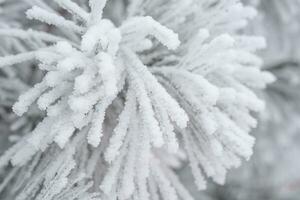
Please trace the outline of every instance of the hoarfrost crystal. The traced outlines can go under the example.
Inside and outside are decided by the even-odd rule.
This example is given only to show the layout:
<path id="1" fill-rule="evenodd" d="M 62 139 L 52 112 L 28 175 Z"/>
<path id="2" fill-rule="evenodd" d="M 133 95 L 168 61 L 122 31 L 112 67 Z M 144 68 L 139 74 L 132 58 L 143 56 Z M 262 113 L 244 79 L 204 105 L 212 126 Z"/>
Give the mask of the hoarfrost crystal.
<path id="1" fill-rule="evenodd" d="M 13 107 L 13 111 L 20 116 L 29 112 L 35 104 L 45 115 L 34 129 L 23 137 L 0 158 L 0 168 L 11 164 L 15 166 L 7 170 L 9 174 L 0 187 L 4 199 L 169 199 L 192 199 L 187 189 L 183 186 L 173 170 L 183 162 L 188 161 L 198 189 L 204 189 L 206 185 L 206 177 L 211 177 L 216 183 L 224 184 L 227 169 L 239 166 L 242 158 L 250 159 L 254 138 L 249 135 L 250 129 L 256 126 L 256 119 L 250 114 L 263 110 L 264 104 L 256 95 L 254 91 L 263 88 L 274 79 L 272 75 L 259 69 L 262 62 L 254 53 L 265 46 L 263 38 L 236 34 L 238 30 L 246 24 L 247 19 L 254 16 L 255 10 L 249 7 L 243 6 L 238 0 L 200 1 L 147 1 L 133 0 L 125 6 L 126 12 L 120 26 L 116 26 L 111 20 L 103 17 L 103 10 L 107 2 L 103 0 L 76 1 L 64 0 L 53 0 L 59 7 L 51 6 L 41 1 L 30 2 L 34 5 L 25 13 L 29 19 L 46 23 L 48 31 L 28 30 L 5 28 L 0 29 L 0 37 L 12 37 L 19 41 L 33 40 L 31 50 L 0 58 L 0 67 L 11 65 L 21 65 L 25 62 L 34 60 L 44 75 L 40 82 L 21 95 Z"/>

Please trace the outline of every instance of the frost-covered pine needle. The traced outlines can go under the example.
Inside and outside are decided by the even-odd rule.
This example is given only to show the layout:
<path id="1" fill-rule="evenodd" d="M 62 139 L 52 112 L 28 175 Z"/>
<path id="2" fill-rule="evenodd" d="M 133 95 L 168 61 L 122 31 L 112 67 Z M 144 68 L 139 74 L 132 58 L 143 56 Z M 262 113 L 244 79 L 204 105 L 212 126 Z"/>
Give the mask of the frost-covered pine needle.
<path id="1" fill-rule="evenodd" d="M 152 0 L 132 0 L 128 5 L 124 6 L 125 14 L 120 25 L 105 17 L 103 10 L 107 4 L 112 8 L 107 12 L 113 12 L 116 5 L 104 0 L 71 1 L 55 0 L 53 4 L 46 1 L 32 1 L 33 7 L 26 11 L 26 16 L 32 20 L 39 21 L 44 25 L 38 31 L 7 27 L 0 29 L 1 36 L 24 42 L 29 40 L 38 41 L 38 45 L 28 44 L 31 48 L 24 51 L 0 57 L 0 68 L 27 67 L 22 63 L 37 65 L 44 75 L 39 82 L 22 94 L 12 108 L 17 115 L 22 116 L 37 107 L 45 113 L 38 124 L 0 157 L 0 167 L 11 167 L 9 178 L 3 181 L 3 199 L 71 199 L 133 199 L 145 200 L 150 199 L 193 199 L 173 171 L 183 157 L 189 164 L 198 189 L 205 189 L 207 177 L 218 183 L 223 184 L 227 170 L 240 165 L 242 158 L 250 159 L 254 138 L 248 134 L 257 122 L 251 113 L 262 111 L 264 104 L 255 93 L 274 80 L 272 75 L 260 70 L 262 60 L 254 54 L 265 46 L 263 38 L 238 34 L 238 30 L 245 26 L 248 19 L 254 17 L 256 12 L 253 8 L 245 6 L 237 0 L 202 1 L 194 0 L 174 0 L 170 1 Z"/>

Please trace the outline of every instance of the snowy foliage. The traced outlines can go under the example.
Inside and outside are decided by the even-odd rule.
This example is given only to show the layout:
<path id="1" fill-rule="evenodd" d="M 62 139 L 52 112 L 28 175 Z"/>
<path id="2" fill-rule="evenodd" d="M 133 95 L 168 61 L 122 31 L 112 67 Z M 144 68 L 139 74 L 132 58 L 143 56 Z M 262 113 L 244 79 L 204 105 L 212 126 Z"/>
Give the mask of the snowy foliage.
<path id="1" fill-rule="evenodd" d="M 300 81 L 300 69 L 298 64 L 289 62 L 274 66 L 269 70 L 276 76 L 277 81 L 269 86 L 264 92 L 264 98 L 267 103 L 266 111 L 261 115 L 259 126 L 253 133 L 256 138 L 256 142 L 253 155 L 250 161 L 237 170 L 234 170 L 230 173 L 224 186 L 220 186 L 213 184 L 209 186 L 207 191 L 203 192 L 211 198 L 207 199 L 216 200 L 224 199 L 229 200 L 241 200 L 264 199 L 280 200 L 284 199 L 295 200 L 299 199 L 299 183 L 300 177 L 299 173 L 300 165 L 299 161 L 296 159 L 300 152 L 299 145 L 300 140 L 299 133 L 300 128 L 299 124 L 300 108 L 298 103 L 300 95 L 299 89 Z M 194 193 L 195 196 L 200 199 L 204 198 L 202 193 Z"/>
<path id="2" fill-rule="evenodd" d="M 12 110 L 19 116 L 32 112 L 36 105 L 45 115 L 38 124 L 0 157 L 0 166 L 7 173 L 0 185 L 1 199 L 8 199 L 125 199 L 185 199 L 193 199 L 173 170 L 186 160 L 189 164 L 198 189 L 205 189 L 207 177 L 218 183 L 224 184 L 226 172 L 229 168 L 240 166 L 241 158 L 250 159 L 254 138 L 248 133 L 258 123 L 252 114 L 263 109 L 265 104 L 254 94 L 275 79 L 270 73 L 261 71 L 262 60 L 254 53 L 266 46 L 263 38 L 238 34 L 238 30 L 246 25 L 248 19 L 254 17 L 256 12 L 253 8 L 244 6 L 237 0 L 202 1 L 192 0 L 173 0 L 165 2 L 160 0 L 131 0 L 128 5 L 122 4 L 125 10 L 119 26 L 104 16 L 103 10 L 107 2 L 112 10 L 118 4 L 103 0 L 76 1 L 66 0 L 55 0 L 50 3 L 37 0 L 31 2 L 32 6 L 26 13 L 27 18 L 44 23 L 45 25 L 21 28 L 11 27 L 0 28 L 0 38 L 12 38 L 20 43 L 29 42 L 30 49 L 20 52 L 13 52 L 0 58 L 0 68 L 37 66 L 44 74 L 40 81 L 21 95 Z"/>
<path id="3" fill-rule="evenodd" d="M 242 200 L 265 199 L 280 200 L 284 199 L 295 200 L 299 200 L 300 164 L 297 158 L 300 152 L 299 144 L 300 140 L 299 133 L 300 128 L 299 123 L 300 110 L 299 103 L 300 93 L 299 89 L 300 83 L 299 50 L 298 43 L 300 23 L 298 19 L 300 8 L 299 0 L 288 0 L 284 1 L 270 0 L 265 0 L 257 1 L 253 0 L 252 2 L 258 2 L 259 15 L 245 31 L 247 32 L 263 34 L 267 40 L 268 46 L 263 52 L 262 57 L 265 61 L 264 68 L 271 72 L 276 76 L 277 81 L 269 85 L 262 95 L 265 100 L 267 106 L 264 112 L 260 114 L 259 127 L 252 132 L 256 139 L 253 156 L 250 161 L 246 163 L 240 168 L 229 173 L 225 186 L 219 186 L 212 183 L 204 193 L 214 200 Z M 195 196 L 200 199 L 205 198 L 198 192 Z"/>

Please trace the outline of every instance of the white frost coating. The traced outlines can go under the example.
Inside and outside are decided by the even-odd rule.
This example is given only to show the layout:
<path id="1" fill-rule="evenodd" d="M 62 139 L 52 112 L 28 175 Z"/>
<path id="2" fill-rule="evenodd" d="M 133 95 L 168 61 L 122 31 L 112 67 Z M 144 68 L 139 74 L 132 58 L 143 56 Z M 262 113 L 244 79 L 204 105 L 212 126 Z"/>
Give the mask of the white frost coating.
<path id="1" fill-rule="evenodd" d="M 96 58 L 99 63 L 98 64 L 98 71 L 101 76 L 104 83 L 104 91 L 105 93 L 108 97 L 113 96 L 117 93 L 118 89 L 117 88 L 117 81 L 115 76 L 116 72 L 116 68 L 112 56 L 106 53 L 99 53 Z"/>
<path id="2" fill-rule="evenodd" d="M 144 39 L 147 35 L 151 35 L 153 36 L 163 44 L 171 50 L 173 50 L 177 48 L 180 44 L 180 42 L 178 38 L 178 35 L 171 30 L 163 26 L 156 21 L 152 18 L 152 17 L 149 16 L 145 17 L 135 17 L 131 18 L 120 27 L 121 29 L 122 34 L 126 35 L 126 38 L 124 38 L 124 41 L 128 41 L 132 42 L 137 43 Z M 141 27 L 139 26 L 143 26 L 143 29 L 137 29 L 137 27 Z M 130 42 L 129 45 L 131 45 Z"/>
<path id="3" fill-rule="evenodd" d="M 44 72 L 37 77 L 42 81 L 28 90 L 17 88 L 19 92 L 24 92 L 13 107 L 14 112 L 20 115 L 27 114 L 14 124 L 16 129 L 20 126 L 25 126 L 24 137 L 19 136 L 17 144 L 7 151 L 0 159 L 0 172 L 10 170 L 9 162 L 18 167 L 18 173 L 11 172 L 11 181 L 5 181 L 3 187 L 4 200 L 17 199 L 73 200 L 82 199 L 92 200 L 101 199 L 140 200 L 192 199 L 190 194 L 173 172 L 173 168 L 180 167 L 182 160 L 188 163 L 198 189 L 205 189 L 208 178 L 220 184 L 224 183 L 227 171 L 231 168 L 239 166 L 243 158 L 250 159 L 255 139 L 248 134 L 257 123 L 252 113 L 263 110 L 264 104 L 257 96 L 254 91 L 261 89 L 274 80 L 273 75 L 261 71 L 262 60 L 254 53 L 265 46 L 264 40 L 258 37 L 241 35 L 238 29 L 246 25 L 248 18 L 252 18 L 256 12 L 251 8 L 243 6 L 239 0 L 202 1 L 194 0 L 163 1 L 159 0 L 144 1 L 132 0 L 123 8 L 129 12 L 115 16 L 121 1 L 107 5 L 108 16 L 113 15 L 114 19 L 103 19 L 103 10 L 107 0 L 91 0 L 87 2 L 67 0 L 55 0 L 57 6 L 52 7 L 51 3 L 33 0 L 28 2 L 34 7 L 27 11 L 28 18 L 47 23 L 35 25 L 39 29 L 47 32 L 6 28 L 9 24 L 1 26 L 0 35 L 5 37 L 1 51 L 5 56 L 0 58 L 1 73 L 14 78 L 24 74 L 30 82 L 25 88 L 37 81 L 27 77 L 27 74 L 38 74 L 34 71 L 26 71 L 36 65 Z M 3 113 L 11 103 L 0 109 L 1 118 Z M 36 58 L 36 63 L 30 62 L 22 63 Z M 4 66 L 18 64 L 18 68 Z M 13 95 L 13 101 L 17 99 L 18 93 Z M 37 105 L 42 112 L 36 109 L 31 104 Z M 12 192 L 7 190 L 17 188 Z"/>
<path id="4" fill-rule="evenodd" d="M 74 52 L 74 50 L 72 46 L 72 45 L 65 41 L 61 41 L 59 42 L 55 45 L 56 52 L 57 51 L 59 53 L 68 55 Z"/>
<path id="5" fill-rule="evenodd" d="M 138 104 L 140 111 L 142 114 L 142 118 L 143 126 L 147 127 L 151 136 L 151 139 L 155 147 L 160 147 L 164 144 L 162 133 L 160 129 L 159 125 L 155 117 L 155 115 L 153 109 L 151 105 L 151 101 L 147 95 L 145 87 L 140 79 L 134 71 L 135 70 L 129 69 L 128 71 L 132 87 L 136 94 L 136 98 L 138 99 Z"/>
<path id="6" fill-rule="evenodd" d="M 125 199 L 131 198 L 129 197 L 134 194 L 135 190 L 135 181 L 134 183 L 136 168 L 136 160 L 138 153 L 138 137 L 137 132 L 138 134 L 138 128 L 136 123 L 135 125 L 135 119 L 134 117 L 131 121 L 130 132 L 130 137 L 132 138 L 132 142 L 128 148 L 128 153 L 125 161 L 126 163 L 124 169 L 123 177 L 121 179 L 121 186 L 119 194 L 119 196 Z M 133 110 L 134 114 L 137 110 Z"/>
<path id="7" fill-rule="evenodd" d="M 35 52 L 25 52 L 27 53 L 17 54 L 19 55 L 14 55 L 2 57 L 0 59 L 0 68 L 4 67 L 5 66 L 17 64 L 21 63 L 25 61 L 33 60 L 35 57 Z"/>
<path id="8" fill-rule="evenodd" d="M 93 24 L 99 23 L 102 17 L 103 10 L 106 4 L 107 0 L 89 0 L 89 5 L 91 10 L 90 15 L 90 23 Z"/>
<path id="9" fill-rule="evenodd" d="M 53 0 L 56 2 L 63 8 L 67 9 L 69 12 L 75 15 L 80 17 L 82 19 L 87 22 L 89 19 L 89 14 L 83 9 L 75 3 L 70 0 Z"/>
<path id="10" fill-rule="evenodd" d="M 113 135 L 110 139 L 108 148 L 106 149 L 105 156 L 105 160 L 110 163 L 115 160 L 115 159 L 120 152 L 120 149 L 124 141 L 124 139 L 128 130 L 130 122 L 132 119 L 133 113 L 136 112 L 136 105 L 135 98 L 136 98 L 132 89 L 131 88 L 128 92 L 126 99 L 127 100 L 125 104 L 124 109 L 120 115 L 119 118 L 118 123 L 114 130 Z"/>
<path id="11" fill-rule="evenodd" d="M 111 104 L 112 100 L 112 98 L 108 97 L 109 98 L 105 98 L 99 102 L 95 109 L 94 115 L 92 121 L 92 125 L 88 134 L 87 139 L 90 144 L 95 147 L 96 147 L 100 144 L 102 136 L 103 136 L 103 129 L 102 125 L 104 121 L 105 116 L 107 107 Z"/>
<path id="12" fill-rule="evenodd" d="M 56 101 L 54 100 L 56 100 L 65 93 L 70 91 L 70 84 L 66 83 L 68 82 L 62 82 L 64 83 L 54 88 L 50 91 L 40 96 L 37 102 L 38 105 L 41 110 L 44 110 L 48 108 L 49 106 L 50 105 Z"/>
<path id="13" fill-rule="evenodd" d="M 81 50 L 86 52 L 90 54 L 94 52 L 98 48 L 100 48 L 99 52 L 102 48 L 102 50 L 106 50 L 109 54 L 114 55 L 117 51 L 119 47 L 119 43 L 121 40 L 121 34 L 119 30 L 115 28 L 111 21 L 104 19 L 97 24 L 92 26 L 82 37 L 81 46 Z"/>
<path id="14" fill-rule="evenodd" d="M 69 139 L 73 134 L 75 130 L 75 128 L 71 122 L 67 122 L 66 125 L 65 123 L 63 129 L 60 130 L 60 132 L 58 132 L 54 139 L 54 141 L 61 147 L 59 148 L 64 148 L 67 143 L 68 143 Z"/>
<path id="15" fill-rule="evenodd" d="M 29 106 L 44 92 L 47 88 L 46 84 L 44 82 L 40 82 L 42 83 L 37 84 L 31 89 L 24 94 L 19 97 L 19 101 L 13 106 L 13 109 L 15 113 L 21 116 L 22 115 L 27 111 Z"/>
<path id="16" fill-rule="evenodd" d="M 58 26 L 58 27 L 67 28 L 76 32 L 82 32 L 83 30 L 83 28 L 75 24 L 74 22 L 70 21 L 67 20 L 62 17 L 57 15 L 54 13 L 49 12 L 39 7 L 35 6 L 26 12 L 26 14 L 29 19 L 35 19 L 48 24 Z"/>

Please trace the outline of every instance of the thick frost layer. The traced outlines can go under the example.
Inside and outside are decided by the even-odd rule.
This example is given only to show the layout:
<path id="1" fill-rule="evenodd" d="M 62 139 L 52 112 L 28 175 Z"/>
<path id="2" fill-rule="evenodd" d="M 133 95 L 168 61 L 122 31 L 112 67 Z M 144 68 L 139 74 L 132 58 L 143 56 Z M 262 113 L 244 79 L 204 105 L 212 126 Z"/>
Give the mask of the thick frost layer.
<path id="1" fill-rule="evenodd" d="M 250 159 L 254 138 L 249 135 L 250 129 L 256 126 L 256 121 L 250 113 L 263 110 L 264 104 L 252 90 L 264 89 L 266 84 L 273 81 L 273 76 L 260 70 L 261 60 L 253 53 L 265 46 L 263 38 L 236 35 L 235 31 L 245 25 L 247 18 L 253 17 L 255 10 L 244 6 L 236 0 L 206 1 L 200 2 L 196 1 L 131 1 L 122 24 L 118 28 L 111 20 L 102 18 L 105 1 L 89 0 L 90 13 L 71 0 L 55 0 L 56 3 L 71 14 L 75 20 L 65 18 L 44 3 L 31 3 L 35 5 L 26 12 L 28 18 L 41 21 L 57 28 L 57 34 L 6 28 L 0 29 L 0 35 L 27 41 L 30 37 L 44 44 L 25 52 L 0 58 L 0 67 L 22 63 L 33 59 L 37 60 L 38 68 L 46 73 L 41 81 L 19 97 L 13 108 L 14 112 L 19 115 L 29 112 L 34 104 L 47 113 L 40 123 L 0 158 L 0 167 L 6 166 L 11 162 L 15 167 L 9 177 L 22 177 L 26 168 L 32 178 L 9 196 L 18 199 L 129 199 L 193 199 L 172 170 L 178 166 L 182 159 L 188 160 L 198 189 L 204 189 L 206 185 L 206 177 L 211 177 L 216 183 L 224 184 L 227 169 L 240 165 L 241 158 Z M 12 180 L 5 180 L 2 188 L 9 190 L 10 184 L 19 185 Z"/>

